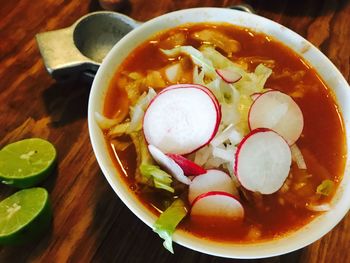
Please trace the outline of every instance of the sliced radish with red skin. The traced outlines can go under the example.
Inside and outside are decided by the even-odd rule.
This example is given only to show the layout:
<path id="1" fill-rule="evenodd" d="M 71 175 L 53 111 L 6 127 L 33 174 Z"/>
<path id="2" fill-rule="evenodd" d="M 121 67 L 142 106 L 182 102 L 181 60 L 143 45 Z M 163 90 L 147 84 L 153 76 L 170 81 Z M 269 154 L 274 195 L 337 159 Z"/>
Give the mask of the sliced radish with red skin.
<path id="1" fill-rule="evenodd" d="M 150 153 L 155 161 L 163 168 L 168 172 L 176 179 L 180 182 L 185 184 L 188 185 L 192 182 L 191 181 L 188 177 L 185 176 L 183 171 L 179 165 L 172 159 L 159 150 L 159 149 L 152 145 L 148 145 L 148 148 Z"/>
<path id="2" fill-rule="evenodd" d="M 227 83 L 234 83 L 240 80 L 243 77 L 240 74 L 232 70 L 228 69 L 216 69 L 216 73 Z"/>
<path id="3" fill-rule="evenodd" d="M 256 98 L 250 108 L 248 119 L 250 129 L 253 130 L 257 128 L 269 128 L 275 131 L 279 134 L 291 145 L 299 138 L 302 132 L 304 124 L 303 115 L 299 107 L 291 97 L 279 91 L 274 90 L 272 91 L 267 91 Z"/>
<path id="4" fill-rule="evenodd" d="M 244 216 L 244 209 L 241 203 L 237 199 L 236 197 L 232 195 L 225 192 L 216 191 L 212 191 L 203 194 L 197 197 L 194 201 L 191 208 L 191 216 L 201 216 L 205 217 L 226 219 L 235 220 L 242 219 Z"/>
<path id="5" fill-rule="evenodd" d="M 261 93 L 254 93 L 250 95 L 251 99 L 254 101 L 261 95 L 263 94 Z"/>
<path id="6" fill-rule="evenodd" d="M 206 170 L 200 166 L 188 159 L 180 155 L 176 154 L 167 154 L 167 156 L 174 160 L 182 169 L 185 175 L 187 176 L 191 176 L 191 175 L 195 176 L 206 173 Z"/>
<path id="7" fill-rule="evenodd" d="M 189 186 L 188 199 L 191 204 L 199 195 L 207 192 L 214 191 L 219 191 L 234 195 L 238 195 L 238 192 L 231 177 L 226 173 L 222 171 L 213 169 L 207 171 L 203 174 L 195 177 Z"/>
<path id="8" fill-rule="evenodd" d="M 234 171 L 239 181 L 243 187 L 251 191 L 263 194 L 271 194 L 279 190 L 282 186 L 289 174 L 291 163 L 291 151 L 287 142 L 278 134 L 270 129 L 262 128 L 251 131 L 242 141 L 237 148 Z"/>
<path id="9" fill-rule="evenodd" d="M 221 106 L 216 97 L 208 88 L 202 85 L 196 84 L 176 84 L 169 86 L 158 93 L 160 94 L 171 89 L 186 88 L 192 88 L 194 87 L 200 89 L 208 94 L 212 99 L 215 104 L 215 106 L 217 110 L 218 117 L 220 117 L 220 122 L 221 120 L 221 114 L 222 116 L 221 110 Z M 220 124 L 219 122 L 218 126 Z"/>
<path id="10" fill-rule="evenodd" d="M 267 88 L 269 89 L 264 89 L 264 91 L 262 92 L 256 92 L 251 94 L 250 96 L 253 101 L 257 99 L 255 98 L 257 98 L 264 93 L 269 91 L 273 91 L 273 89 Z"/>
<path id="11" fill-rule="evenodd" d="M 181 84 L 167 87 L 160 92 L 150 103 L 144 115 L 143 124 L 143 130 L 146 141 L 160 149 L 163 153 L 184 154 L 189 154 L 206 145 L 213 139 L 217 132 L 221 119 L 221 113 L 220 106 L 215 97 L 207 88 L 199 85 Z"/>

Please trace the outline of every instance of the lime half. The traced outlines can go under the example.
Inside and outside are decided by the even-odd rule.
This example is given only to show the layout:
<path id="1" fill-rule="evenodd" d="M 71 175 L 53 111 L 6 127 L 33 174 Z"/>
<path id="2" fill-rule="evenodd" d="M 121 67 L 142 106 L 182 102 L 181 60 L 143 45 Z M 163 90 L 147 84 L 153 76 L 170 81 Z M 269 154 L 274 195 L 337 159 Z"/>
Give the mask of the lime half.
<path id="1" fill-rule="evenodd" d="M 35 238 L 48 228 L 50 224 L 52 216 L 52 212 L 48 194 L 44 188 L 32 188 L 19 191 L 4 200 L 0 202 L 0 245 L 19 244 L 33 240 Z"/>
<path id="2" fill-rule="evenodd" d="M 48 141 L 38 138 L 31 138 L 9 144 L 0 151 L 0 181 L 5 184 L 21 188 L 25 188 L 34 186 L 46 178 L 46 176 L 53 170 L 55 163 L 57 154 L 53 145 Z"/>

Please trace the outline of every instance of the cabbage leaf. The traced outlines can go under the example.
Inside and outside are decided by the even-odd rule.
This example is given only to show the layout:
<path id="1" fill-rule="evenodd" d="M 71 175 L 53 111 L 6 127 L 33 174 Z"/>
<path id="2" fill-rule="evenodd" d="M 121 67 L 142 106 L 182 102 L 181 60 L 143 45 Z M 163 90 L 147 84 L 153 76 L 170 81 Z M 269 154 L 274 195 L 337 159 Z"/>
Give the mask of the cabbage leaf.
<path id="1" fill-rule="evenodd" d="M 147 144 L 144 137 L 143 133 L 140 131 L 129 134 L 134 144 L 137 156 L 137 165 L 138 169 L 136 171 L 135 176 L 135 180 L 139 183 L 153 187 L 161 189 L 174 193 L 174 189 L 171 185 L 172 181 L 172 177 L 167 173 L 154 164 L 154 161 L 148 150 Z"/>
<path id="2" fill-rule="evenodd" d="M 152 88 L 149 88 L 148 92 L 146 94 L 145 92 L 140 96 L 135 105 L 130 107 L 130 118 L 131 116 L 130 124 L 126 131 L 128 134 L 132 132 L 139 131 L 142 129 L 142 120 L 146 109 L 151 101 L 157 94 Z"/>
<path id="3" fill-rule="evenodd" d="M 175 188 L 171 187 L 172 179 L 171 175 L 160 169 L 158 166 L 149 164 L 141 164 L 140 169 L 140 173 L 145 177 L 152 180 L 155 188 L 163 189 L 172 193 L 174 193 L 174 189 Z"/>
<path id="4" fill-rule="evenodd" d="M 208 76 L 213 78 L 216 77 L 216 73 L 212 63 L 209 59 L 205 58 L 202 53 L 198 50 L 191 46 L 179 46 L 170 50 L 166 50 L 162 49 L 161 50 L 166 56 L 171 57 L 175 57 L 181 54 L 185 54 L 189 56 L 192 60 L 194 64 L 202 68 L 202 71 Z"/>
<path id="5" fill-rule="evenodd" d="M 323 180 L 321 184 L 317 187 L 316 193 L 321 195 L 328 196 L 331 194 L 334 189 L 334 182 L 332 180 L 326 179 L 327 180 Z"/>
<path id="6" fill-rule="evenodd" d="M 164 240 L 163 244 L 166 249 L 172 253 L 174 253 L 172 245 L 172 236 L 177 226 L 187 214 L 187 209 L 184 203 L 181 199 L 176 199 L 160 216 L 156 221 L 154 225 L 154 231 Z"/>

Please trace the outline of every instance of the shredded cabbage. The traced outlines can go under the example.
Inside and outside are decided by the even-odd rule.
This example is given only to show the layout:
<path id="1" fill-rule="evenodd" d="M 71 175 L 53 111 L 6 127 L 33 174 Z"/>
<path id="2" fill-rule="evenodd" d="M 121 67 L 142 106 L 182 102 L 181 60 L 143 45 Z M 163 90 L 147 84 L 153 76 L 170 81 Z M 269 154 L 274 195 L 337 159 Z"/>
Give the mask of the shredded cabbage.
<path id="1" fill-rule="evenodd" d="M 242 79 L 236 83 L 235 84 L 235 85 L 240 92 L 244 95 L 249 96 L 254 93 L 259 93 L 264 92 L 264 86 L 267 80 L 272 73 L 272 70 L 262 64 L 259 64 L 256 68 L 254 72 L 253 72 L 242 74 Z"/>
<path id="2" fill-rule="evenodd" d="M 185 54 L 191 57 L 193 63 L 201 67 L 205 74 L 211 77 L 215 77 L 216 75 L 215 69 L 212 64 L 212 62 L 204 57 L 202 53 L 198 50 L 191 46 L 179 46 L 170 50 L 166 50 L 162 49 L 161 50 L 165 55 L 169 57 L 173 57 L 177 56 L 181 54 Z"/>
<path id="3" fill-rule="evenodd" d="M 172 236 L 177 226 L 186 215 L 187 213 L 187 209 L 184 203 L 181 199 L 176 199 L 160 216 L 156 221 L 154 225 L 154 231 L 164 240 L 163 244 L 166 249 L 172 253 L 174 253 L 172 245 Z"/>
<path id="4" fill-rule="evenodd" d="M 293 161 L 295 161 L 299 169 L 301 169 L 306 170 L 307 168 L 304 158 L 301 151 L 297 145 L 295 144 L 294 144 L 289 148 L 291 148 L 291 152 Z"/>
<path id="5" fill-rule="evenodd" d="M 107 133 L 109 137 L 113 138 L 121 136 L 125 134 L 130 134 L 134 132 L 140 131 L 142 128 L 142 121 L 145 111 L 152 99 L 157 95 L 153 88 L 149 88 L 148 93 L 144 92 L 141 96 L 139 96 L 134 106 L 130 106 L 130 116 L 131 120 L 120 124 L 120 118 L 113 119 L 109 119 L 95 111 L 95 119 L 101 129 L 109 129 L 108 133 Z"/>
<path id="6" fill-rule="evenodd" d="M 140 87 L 143 83 L 143 79 L 136 79 L 138 80 L 133 80 L 126 83 L 125 90 L 127 94 L 129 100 L 132 106 L 133 105 L 134 105 L 140 96 L 141 95 L 140 91 Z"/>
<path id="7" fill-rule="evenodd" d="M 331 194 L 334 189 L 335 186 L 333 181 L 328 179 L 324 180 L 323 180 L 321 184 L 317 187 L 316 193 L 322 195 L 327 196 Z"/>
<path id="8" fill-rule="evenodd" d="M 233 53 L 237 52 L 241 49 L 241 45 L 240 42 L 229 37 L 219 31 L 211 29 L 203 29 L 205 30 L 195 32 L 192 36 L 192 37 L 205 43 L 210 43 L 218 47 L 226 52 L 229 56 Z"/>
<path id="9" fill-rule="evenodd" d="M 112 127 L 116 125 L 121 121 L 117 119 L 110 119 L 97 112 L 95 112 L 95 119 L 99 127 L 104 130 L 106 129 L 110 129 Z"/>
<path id="10" fill-rule="evenodd" d="M 247 68 L 243 68 L 240 64 L 235 63 L 223 55 L 212 46 L 207 45 L 200 47 L 200 50 L 205 58 L 211 61 L 214 67 L 220 69 L 229 69 L 234 71 L 238 73 L 242 76 L 248 72 L 246 72 Z"/>
<path id="11" fill-rule="evenodd" d="M 136 182 L 147 185 L 152 186 L 154 185 L 150 179 L 145 176 L 141 175 L 140 168 L 142 164 L 150 164 L 148 165 L 154 164 L 153 160 L 148 151 L 147 144 L 141 131 L 138 132 L 136 132 L 130 133 L 130 137 L 135 147 L 136 155 L 136 164 L 137 170 L 136 168 L 135 178 Z"/>
<path id="12" fill-rule="evenodd" d="M 168 80 L 172 83 L 176 83 L 181 76 L 182 72 L 182 68 L 180 63 L 175 63 L 165 68 L 165 74 Z"/>
<path id="13" fill-rule="evenodd" d="M 143 93 L 139 98 L 134 106 L 130 107 L 130 115 L 131 119 L 130 124 L 125 133 L 129 133 L 141 130 L 142 128 L 142 121 L 144 114 L 145 111 L 152 99 L 156 96 L 156 92 L 151 88 L 149 88 L 148 93 Z"/>
<path id="14" fill-rule="evenodd" d="M 143 78 L 144 77 L 141 73 L 137 72 L 132 72 L 127 75 L 130 79 L 134 80 L 138 80 Z"/>
<path id="15" fill-rule="evenodd" d="M 171 175 L 162 170 L 157 166 L 148 164 L 141 164 L 140 169 L 141 174 L 145 177 L 149 179 L 152 179 L 155 188 L 163 189 L 172 193 L 174 193 L 174 188 L 171 187 L 172 179 Z"/>
<path id="16" fill-rule="evenodd" d="M 144 84 L 148 87 L 158 88 L 162 88 L 166 85 L 165 81 L 162 76 L 160 72 L 152 70 L 153 71 L 149 71 L 145 79 L 144 80 Z"/>
<path id="17" fill-rule="evenodd" d="M 319 212 L 325 212 L 330 210 L 331 208 L 330 204 L 326 203 L 324 204 L 317 205 L 311 204 L 307 205 L 306 208 L 312 211 Z"/>
<path id="18" fill-rule="evenodd" d="M 112 138 L 118 137 L 121 136 L 126 133 L 129 127 L 130 123 L 131 122 L 126 122 L 117 125 L 111 128 L 108 132 L 108 136 Z"/>
<path id="19" fill-rule="evenodd" d="M 219 130 L 217 134 L 209 146 L 204 147 L 195 153 L 193 159 L 196 164 L 209 168 L 216 168 L 221 166 L 227 169 L 232 176 L 233 173 L 234 154 L 236 150 L 236 146 L 249 131 L 248 122 L 248 113 L 253 101 L 250 95 L 254 93 L 265 92 L 264 86 L 266 81 L 273 71 L 262 64 L 258 65 L 253 72 L 248 72 L 246 67 L 232 61 L 223 55 L 212 46 L 208 45 L 202 45 L 199 50 L 189 46 L 179 47 L 164 52 L 167 56 L 174 56 L 183 53 L 189 55 L 195 65 L 193 72 L 193 83 L 205 86 L 212 91 L 219 102 L 221 107 L 222 118 Z M 213 68 L 230 70 L 236 72 L 242 76 L 240 80 L 231 84 L 224 81 L 220 76 L 212 73 Z"/>
<path id="20" fill-rule="evenodd" d="M 130 136 L 134 144 L 137 155 L 137 165 L 138 169 L 136 170 L 135 179 L 138 183 L 144 184 L 153 187 L 161 189 L 174 193 L 174 189 L 171 185 L 172 181 L 172 177 L 167 173 L 159 168 L 158 166 L 154 165 L 153 159 L 148 150 L 148 147 L 142 132 L 140 131 L 138 132 L 134 132 L 130 134 Z"/>

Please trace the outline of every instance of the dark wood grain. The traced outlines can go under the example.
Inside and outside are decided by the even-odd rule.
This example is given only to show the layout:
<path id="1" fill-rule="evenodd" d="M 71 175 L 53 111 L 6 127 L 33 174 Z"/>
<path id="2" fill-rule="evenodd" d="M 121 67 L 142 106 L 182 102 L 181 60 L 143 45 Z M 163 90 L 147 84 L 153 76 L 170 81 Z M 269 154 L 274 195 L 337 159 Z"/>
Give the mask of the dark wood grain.
<path id="1" fill-rule="evenodd" d="M 115 194 L 108 184 L 98 166 L 92 151 L 88 134 L 86 113 L 90 83 L 80 80 L 58 84 L 47 74 L 40 56 L 34 37 L 36 33 L 67 27 L 84 14 L 101 9 L 97 1 L 63 0 L 51 0 L 31 1 L 27 0 L 9 1 L 1 0 L 0 10 L 0 148 L 10 142 L 29 137 L 37 137 L 46 138 L 55 144 L 59 153 L 58 167 L 52 176 L 42 184 L 50 191 L 54 212 L 54 219 L 50 231 L 38 241 L 19 247 L 0 247 L 0 262 L 212 262 L 242 262 L 238 260 L 230 260 L 206 255 L 175 245 L 176 255 L 172 255 L 162 248 L 161 240 L 127 208 Z M 251 4 L 259 14 L 287 26 L 309 40 L 331 59 L 349 82 L 350 79 L 350 26 L 350 3 L 346 0 L 308 0 L 300 1 L 286 0 L 282 1 L 268 0 L 247 1 L 207 0 L 161 0 L 157 1 L 141 0 L 132 0 L 118 6 L 120 11 L 142 22 L 173 10 L 202 6 L 217 6 L 222 7 L 245 2 Z M 313 263 L 328 262 L 341 263 L 350 262 L 350 215 L 347 215 L 329 234 L 308 247 L 290 254 L 272 258 L 257 260 L 248 260 L 244 262 L 288 262 Z M 16 190 L 0 184 L 0 198 L 7 196 Z"/>

